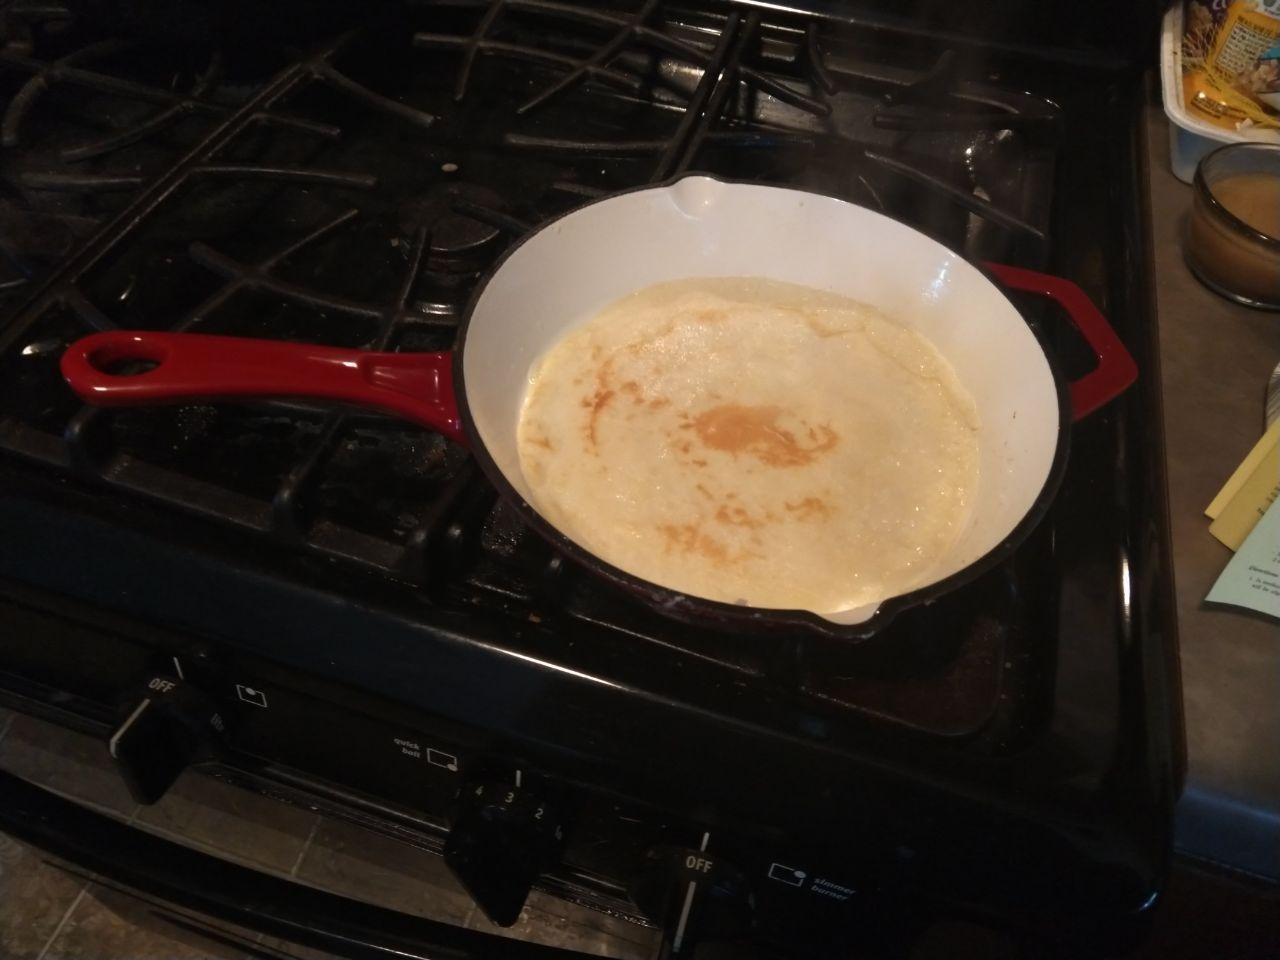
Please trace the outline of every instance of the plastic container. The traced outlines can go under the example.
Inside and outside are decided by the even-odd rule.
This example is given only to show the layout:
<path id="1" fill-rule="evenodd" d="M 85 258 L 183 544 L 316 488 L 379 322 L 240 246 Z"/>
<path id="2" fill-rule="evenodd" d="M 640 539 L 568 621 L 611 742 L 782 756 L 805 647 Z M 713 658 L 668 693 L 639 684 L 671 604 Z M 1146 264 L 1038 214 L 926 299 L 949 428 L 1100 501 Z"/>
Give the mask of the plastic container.
<path id="1" fill-rule="evenodd" d="M 1199 161 L 1209 152 L 1224 144 L 1251 142 L 1280 143 L 1280 131 L 1262 128 L 1248 128 L 1234 133 L 1201 120 L 1187 111 L 1183 93 L 1181 56 L 1183 24 L 1183 5 L 1180 0 L 1169 9 L 1164 19 L 1161 42 L 1161 72 L 1164 110 L 1170 121 L 1169 127 L 1171 168 L 1176 177 L 1186 183 L 1192 183 Z"/>
<path id="2" fill-rule="evenodd" d="M 1275 211 L 1280 205 L 1275 198 L 1280 195 L 1280 144 L 1247 143 L 1225 145 L 1205 156 L 1195 174 L 1193 206 L 1187 222 L 1184 250 L 1190 268 L 1200 281 L 1222 295 L 1243 304 L 1263 309 L 1280 310 L 1280 235 L 1280 230 L 1257 216 L 1260 209 Z M 1273 233 L 1261 232 L 1264 225 Z"/>

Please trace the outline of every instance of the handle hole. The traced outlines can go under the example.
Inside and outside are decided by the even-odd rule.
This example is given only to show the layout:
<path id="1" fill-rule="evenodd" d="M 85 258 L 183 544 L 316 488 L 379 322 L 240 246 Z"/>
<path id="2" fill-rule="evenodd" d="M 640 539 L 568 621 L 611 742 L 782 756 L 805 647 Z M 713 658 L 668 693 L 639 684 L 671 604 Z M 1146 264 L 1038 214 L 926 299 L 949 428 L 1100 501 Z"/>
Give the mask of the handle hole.
<path id="1" fill-rule="evenodd" d="M 1069 381 L 1080 378 L 1097 368 L 1098 360 L 1091 347 L 1076 327 L 1069 314 L 1061 305 L 1049 298 L 1036 294 L 1003 287 L 1006 295 L 1040 337 L 1049 345 L 1064 377 Z"/>
<path id="2" fill-rule="evenodd" d="M 139 345 L 131 344 L 129 351 L 123 351 L 113 344 L 90 352 L 87 356 L 88 363 L 100 373 L 123 378 L 141 376 L 157 368 L 164 358 L 157 352 L 147 351 L 151 356 L 140 355 Z"/>
<path id="3" fill-rule="evenodd" d="M 120 360 L 98 367 L 102 372 L 112 376 L 125 378 L 139 376 L 149 372 L 159 366 L 159 362 L 154 360 Z"/>
<path id="4" fill-rule="evenodd" d="M 160 361 L 154 360 L 119 360 L 107 365 L 102 372 L 115 376 L 140 376 L 144 374 L 148 374 L 158 366 L 160 366 Z"/>

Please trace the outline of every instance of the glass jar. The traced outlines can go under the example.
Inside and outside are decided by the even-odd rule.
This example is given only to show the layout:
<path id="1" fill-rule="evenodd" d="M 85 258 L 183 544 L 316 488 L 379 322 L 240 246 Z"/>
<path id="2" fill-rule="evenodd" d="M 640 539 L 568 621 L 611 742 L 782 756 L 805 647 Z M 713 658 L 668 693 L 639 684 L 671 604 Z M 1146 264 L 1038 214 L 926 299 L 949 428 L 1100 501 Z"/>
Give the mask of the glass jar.
<path id="1" fill-rule="evenodd" d="M 1241 203 L 1253 196 L 1256 210 L 1261 206 L 1275 206 L 1271 213 L 1280 214 L 1280 145 L 1240 143 L 1224 146 L 1203 157 L 1195 174 L 1193 206 L 1187 225 L 1184 248 L 1190 270 L 1207 286 L 1226 297 L 1246 305 L 1266 309 L 1280 310 L 1280 238 L 1253 226 L 1227 207 L 1242 211 Z"/>

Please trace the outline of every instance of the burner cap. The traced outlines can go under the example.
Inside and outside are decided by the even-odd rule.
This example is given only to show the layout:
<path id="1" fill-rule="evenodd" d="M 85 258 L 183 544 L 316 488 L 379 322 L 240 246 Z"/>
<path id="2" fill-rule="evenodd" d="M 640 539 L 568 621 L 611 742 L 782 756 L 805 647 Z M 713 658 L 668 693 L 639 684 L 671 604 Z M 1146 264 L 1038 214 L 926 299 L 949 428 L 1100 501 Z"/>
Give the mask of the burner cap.
<path id="1" fill-rule="evenodd" d="M 449 258 L 471 257 L 480 254 L 498 238 L 499 229 L 480 219 L 474 213 L 464 212 L 469 208 L 479 208 L 501 213 L 505 206 L 500 196 L 492 190 L 478 185 L 462 182 L 453 182 L 436 186 L 424 194 L 408 200 L 401 205 L 399 213 L 399 226 L 405 238 L 410 241 L 423 226 L 427 227 L 430 239 L 430 253 L 434 256 Z"/>

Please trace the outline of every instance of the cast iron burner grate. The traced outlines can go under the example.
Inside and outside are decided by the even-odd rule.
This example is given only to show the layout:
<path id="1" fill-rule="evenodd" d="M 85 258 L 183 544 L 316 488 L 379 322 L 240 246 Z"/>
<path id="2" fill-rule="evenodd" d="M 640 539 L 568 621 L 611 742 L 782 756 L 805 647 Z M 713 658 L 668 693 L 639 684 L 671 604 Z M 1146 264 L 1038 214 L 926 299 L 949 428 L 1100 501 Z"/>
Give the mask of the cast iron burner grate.
<path id="1" fill-rule="evenodd" d="M 447 349 L 475 280 L 516 237 L 588 198 L 692 171 L 817 189 L 882 209 L 970 256 L 1042 265 L 1060 118 L 1052 103 L 964 79 L 955 58 L 887 63 L 861 54 L 857 37 L 796 16 L 765 20 L 758 10 L 685 11 L 651 0 L 625 10 L 529 0 L 411 6 L 357 26 L 313 17 L 311 51 L 278 61 L 281 47 L 219 48 L 217 31 L 175 54 L 149 37 L 103 41 L 55 4 L 11 3 L 0 8 L 0 101 L 4 106 L 0 175 L 0 308 L 0 448 L 86 480 L 93 488 L 144 498 L 385 579 L 408 582 L 433 606 L 498 614 L 514 622 L 560 620 L 646 654 L 656 645 L 731 672 L 940 735 L 987 730 L 994 750 L 1025 733 L 1039 661 L 1025 652 L 1053 613 L 1029 602 L 1021 585 L 1046 551 L 1041 537 L 958 599 L 904 615 L 892 630 L 892 651 L 847 670 L 848 650 L 800 637 L 757 642 L 679 626 L 582 577 L 502 507 L 464 451 L 420 429 L 372 415 L 278 402 L 118 411 L 82 407 L 56 373 L 60 348 L 89 331 L 143 326 L 398 350 Z"/>

